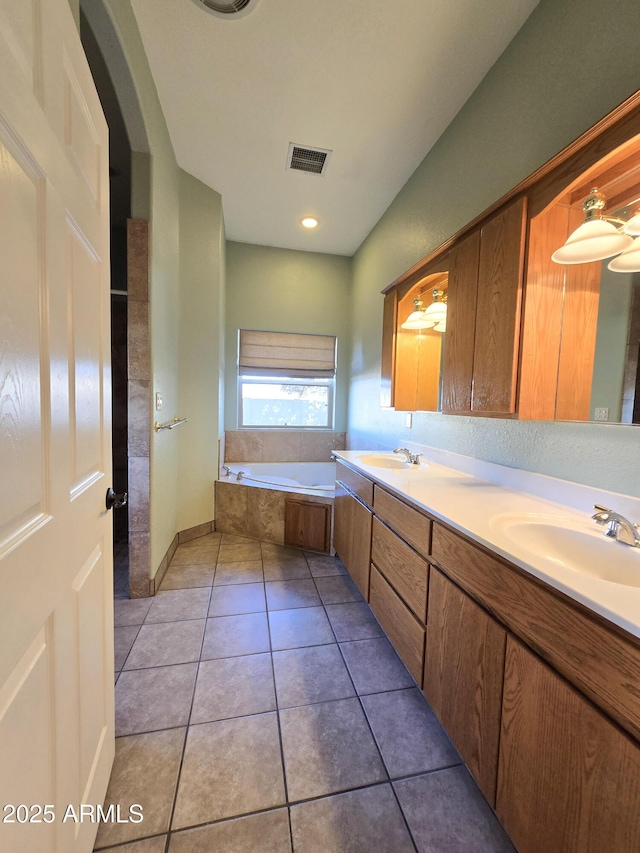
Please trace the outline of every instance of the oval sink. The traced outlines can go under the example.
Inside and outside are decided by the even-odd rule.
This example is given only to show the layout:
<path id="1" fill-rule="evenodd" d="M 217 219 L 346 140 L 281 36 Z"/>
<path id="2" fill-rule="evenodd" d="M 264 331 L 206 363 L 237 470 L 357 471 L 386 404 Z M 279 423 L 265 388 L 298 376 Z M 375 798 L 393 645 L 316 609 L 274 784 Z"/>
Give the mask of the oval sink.
<path id="1" fill-rule="evenodd" d="M 640 549 L 633 548 L 603 536 L 603 528 L 594 525 L 553 516 L 530 514 L 505 514 L 492 519 L 491 526 L 494 531 L 502 534 L 520 549 L 524 549 L 533 555 L 547 559 L 565 568 L 613 583 L 640 588 Z"/>
<path id="2" fill-rule="evenodd" d="M 358 458 L 358 461 L 365 465 L 389 469 L 406 469 L 411 467 L 404 457 L 390 454 L 378 453 L 361 454 Z"/>

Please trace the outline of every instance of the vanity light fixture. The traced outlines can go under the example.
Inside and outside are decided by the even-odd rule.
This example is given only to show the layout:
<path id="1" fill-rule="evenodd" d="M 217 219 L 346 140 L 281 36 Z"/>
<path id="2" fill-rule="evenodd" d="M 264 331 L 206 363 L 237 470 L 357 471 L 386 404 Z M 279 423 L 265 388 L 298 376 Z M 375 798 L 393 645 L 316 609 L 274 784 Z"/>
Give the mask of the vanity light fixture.
<path id="1" fill-rule="evenodd" d="M 434 323 L 426 319 L 422 299 L 418 297 L 419 298 L 414 299 L 414 310 L 401 325 L 401 328 L 411 330 L 418 330 L 432 327 Z"/>
<path id="2" fill-rule="evenodd" d="M 568 238 L 564 245 L 555 251 L 551 256 L 553 261 L 560 264 L 574 264 L 587 263 L 602 260 L 630 249 L 634 241 L 632 236 L 626 232 L 626 226 L 637 227 L 640 234 L 640 217 L 635 216 L 627 223 L 620 219 L 603 215 L 607 198 L 594 187 L 582 205 L 585 215 L 585 220 Z M 610 263 L 609 268 L 616 270 Z"/>
<path id="3" fill-rule="evenodd" d="M 446 327 L 447 308 L 445 291 L 436 288 L 432 291 L 433 299 L 432 304 L 428 306 L 425 312 L 425 319 L 428 319 L 435 331 L 443 332 Z"/>
<path id="4" fill-rule="evenodd" d="M 417 330 L 431 328 L 439 332 L 444 332 L 446 327 L 446 298 L 443 291 L 435 288 L 432 293 L 434 301 L 424 310 L 422 299 L 418 297 L 414 301 L 415 310 L 409 315 L 405 322 L 401 324 L 401 328 L 412 330 Z"/>
<path id="5" fill-rule="evenodd" d="M 303 227 L 308 229 L 312 229 L 316 227 L 319 223 L 318 218 L 311 216 L 304 216 L 300 221 Z"/>

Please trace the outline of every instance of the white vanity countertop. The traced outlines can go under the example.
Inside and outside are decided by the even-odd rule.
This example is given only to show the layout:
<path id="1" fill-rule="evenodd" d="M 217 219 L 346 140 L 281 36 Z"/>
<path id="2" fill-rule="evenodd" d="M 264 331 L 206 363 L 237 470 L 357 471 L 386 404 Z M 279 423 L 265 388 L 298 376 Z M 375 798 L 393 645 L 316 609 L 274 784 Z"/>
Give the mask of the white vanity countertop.
<path id="1" fill-rule="evenodd" d="M 334 451 L 334 456 L 365 476 L 498 554 L 632 634 L 640 639 L 640 551 L 604 536 L 604 528 L 596 525 L 587 514 L 563 505 L 481 479 L 434 462 L 423 463 L 419 466 L 407 465 L 400 468 L 383 468 L 363 463 L 364 451 Z M 536 524 L 548 521 L 551 534 L 558 532 L 564 537 L 560 553 L 541 543 Z M 613 582 L 598 576 L 618 572 L 633 579 L 628 583 Z M 568 547 L 574 559 L 583 567 L 583 572 L 570 567 L 563 558 Z M 381 457 L 393 456 L 388 453 L 379 453 Z M 637 582 L 634 576 L 637 562 Z"/>

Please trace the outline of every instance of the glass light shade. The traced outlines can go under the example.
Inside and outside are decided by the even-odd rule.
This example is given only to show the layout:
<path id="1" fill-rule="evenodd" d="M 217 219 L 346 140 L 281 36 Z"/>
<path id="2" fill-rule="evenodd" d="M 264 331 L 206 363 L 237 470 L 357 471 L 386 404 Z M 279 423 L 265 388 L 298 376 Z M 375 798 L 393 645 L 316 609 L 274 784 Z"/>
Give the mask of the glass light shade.
<path id="1" fill-rule="evenodd" d="M 637 213 L 626 222 L 623 229 L 626 234 L 633 236 L 640 236 L 640 213 Z"/>
<path id="2" fill-rule="evenodd" d="M 445 302 L 435 301 L 430 305 L 428 306 L 425 312 L 425 317 L 429 319 L 432 323 L 434 325 L 446 320 L 447 312 L 447 306 Z"/>
<path id="3" fill-rule="evenodd" d="M 401 328 L 412 330 L 432 328 L 437 321 L 426 317 L 426 312 L 422 310 L 416 310 L 410 314 L 405 322 L 401 324 Z"/>
<path id="4" fill-rule="evenodd" d="M 564 245 L 552 254 L 552 261 L 561 264 L 576 264 L 597 261 L 610 257 L 623 251 L 631 245 L 633 238 L 626 234 L 620 232 L 613 224 L 602 219 L 591 219 L 581 224 L 569 237 Z"/>
<path id="5" fill-rule="evenodd" d="M 611 271 L 618 272 L 640 272 L 640 240 L 635 239 L 631 246 L 609 262 L 608 267 Z"/>
<path id="6" fill-rule="evenodd" d="M 439 322 L 433 327 L 434 331 L 440 332 L 443 333 L 446 331 L 446 319 Z"/>

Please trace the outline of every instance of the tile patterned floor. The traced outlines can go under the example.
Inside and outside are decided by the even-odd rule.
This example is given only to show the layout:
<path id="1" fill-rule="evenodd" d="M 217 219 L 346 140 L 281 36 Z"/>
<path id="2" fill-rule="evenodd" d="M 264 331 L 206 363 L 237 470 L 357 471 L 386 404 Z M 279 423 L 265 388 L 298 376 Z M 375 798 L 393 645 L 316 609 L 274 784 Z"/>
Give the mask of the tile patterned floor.
<path id="1" fill-rule="evenodd" d="M 144 820 L 138 824 L 104 824 L 100 828 L 95 849 L 123 853 L 339 853 L 512 853 L 513 849 L 421 694 L 339 560 L 222 534 L 211 534 L 179 547 L 155 599 L 116 600 L 116 757 L 106 803 L 143 804 Z"/>

